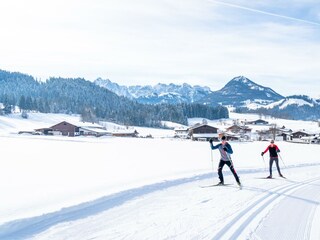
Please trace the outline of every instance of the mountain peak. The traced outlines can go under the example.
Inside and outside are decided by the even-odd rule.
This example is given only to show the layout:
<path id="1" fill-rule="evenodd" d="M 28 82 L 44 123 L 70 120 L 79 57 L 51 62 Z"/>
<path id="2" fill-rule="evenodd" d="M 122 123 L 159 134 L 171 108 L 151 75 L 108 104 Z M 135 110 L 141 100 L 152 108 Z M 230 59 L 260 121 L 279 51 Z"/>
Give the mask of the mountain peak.
<path id="1" fill-rule="evenodd" d="M 225 94 L 234 94 L 236 91 L 238 95 L 241 91 L 244 94 L 250 91 L 250 92 L 254 92 L 258 95 L 264 95 L 266 96 L 262 99 L 270 99 L 274 98 L 278 99 L 285 98 L 268 87 L 265 87 L 255 83 L 249 79 L 243 76 L 238 76 L 229 81 L 220 91 L 221 91 Z"/>
<path id="2" fill-rule="evenodd" d="M 274 91 L 270 88 L 259 85 L 244 76 L 237 76 L 228 82 L 223 88 L 219 90 L 214 92 L 206 99 L 208 103 L 217 102 L 223 105 L 241 106 L 245 104 L 248 100 L 251 102 L 258 102 L 262 103 L 267 104 L 274 101 L 277 101 L 284 98 L 284 97 Z"/>
<path id="3" fill-rule="evenodd" d="M 271 89 L 262 86 L 255 83 L 249 79 L 243 76 L 240 76 L 236 77 L 231 80 L 226 84 L 225 88 L 228 87 L 236 87 L 234 86 L 241 87 L 245 87 L 252 90 L 264 91 L 268 89 Z"/>
<path id="4" fill-rule="evenodd" d="M 234 77 L 231 81 L 242 82 L 242 83 L 253 82 L 244 76 L 236 76 L 238 77 Z"/>

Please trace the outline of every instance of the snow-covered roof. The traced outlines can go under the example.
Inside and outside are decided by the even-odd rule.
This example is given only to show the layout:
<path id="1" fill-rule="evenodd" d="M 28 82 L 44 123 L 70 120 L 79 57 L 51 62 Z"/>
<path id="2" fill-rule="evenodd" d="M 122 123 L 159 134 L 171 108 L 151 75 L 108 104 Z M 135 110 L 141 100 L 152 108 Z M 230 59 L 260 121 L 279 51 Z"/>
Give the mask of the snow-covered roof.
<path id="1" fill-rule="evenodd" d="M 65 121 L 67 122 L 78 127 L 82 127 L 97 128 L 105 128 L 99 124 L 90 122 L 74 121 Z"/>
<path id="2" fill-rule="evenodd" d="M 81 127 L 81 129 L 86 130 L 91 132 L 102 133 L 110 133 L 110 132 L 104 129 L 93 127 Z"/>
<path id="3" fill-rule="evenodd" d="M 309 135 L 313 135 L 317 134 L 311 131 L 301 130 L 296 130 L 298 131 L 293 131 L 292 134 L 299 133 L 299 132 L 304 133 Z"/>
<path id="4" fill-rule="evenodd" d="M 137 131 L 133 128 L 128 128 L 130 129 L 119 129 L 112 131 L 112 133 L 117 134 L 132 134 L 136 132 Z"/>
<path id="5" fill-rule="evenodd" d="M 191 127 L 189 128 L 191 129 L 195 129 L 203 126 L 207 126 L 218 129 L 220 128 L 213 126 L 210 124 L 197 124 Z"/>

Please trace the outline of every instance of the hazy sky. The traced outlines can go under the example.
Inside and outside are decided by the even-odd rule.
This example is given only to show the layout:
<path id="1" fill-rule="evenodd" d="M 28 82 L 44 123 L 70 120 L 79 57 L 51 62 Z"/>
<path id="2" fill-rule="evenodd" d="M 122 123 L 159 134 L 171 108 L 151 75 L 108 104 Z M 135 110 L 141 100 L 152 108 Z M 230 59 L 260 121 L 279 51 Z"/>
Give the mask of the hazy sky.
<path id="1" fill-rule="evenodd" d="M 213 90 L 218 90 L 235 76 L 243 75 L 257 83 L 271 88 L 283 95 L 303 94 L 320 99 L 320 7 L 319 0 L 228 0 L 224 1 L 206 0 L 30 0 L 8 0 L 0 2 L 0 69 L 23 72 L 44 80 L 50 77 L 82 77 L 88 80 L 94 80 L 99 77 L 124 85 L 168 83 L 208 86 Z"/>

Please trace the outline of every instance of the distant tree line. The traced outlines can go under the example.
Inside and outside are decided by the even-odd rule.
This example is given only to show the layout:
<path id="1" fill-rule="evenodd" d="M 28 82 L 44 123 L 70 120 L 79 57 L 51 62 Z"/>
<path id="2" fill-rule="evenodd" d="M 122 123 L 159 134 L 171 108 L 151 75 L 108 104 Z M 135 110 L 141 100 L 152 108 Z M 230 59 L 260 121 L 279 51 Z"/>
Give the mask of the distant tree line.
<path id="1" fill-rule="evenodd" d="M 220 106 L 215 107 L 198 104 L 177 104 L 179 105 L 166 104 L 152 105 L 142 104 L 124 97 L 121 97 L 110 91 L 84 79 L 78 78 L 74 79 L 56 78 L 51 78 L 44 82 L 37 81 L 31 76 L 16 72 L 0 71 L 0 101 L 3 105 L 2 110 L 3 114 L 10 114 L 16 105 L 23 111 L 38 111 L 44 113 L 53 113 L 80 114 L 83 121 L 97 122 L 99 120 L 105 120 L 127 125 L 131 125 L 155 127 L 162 126 L 161 121 L 171 121 L 183 124 L 187 124 L 187 119 L 193 117 L 198 117 L 212 119 L 227 118 L 229 114 L 227 108 Z"/>

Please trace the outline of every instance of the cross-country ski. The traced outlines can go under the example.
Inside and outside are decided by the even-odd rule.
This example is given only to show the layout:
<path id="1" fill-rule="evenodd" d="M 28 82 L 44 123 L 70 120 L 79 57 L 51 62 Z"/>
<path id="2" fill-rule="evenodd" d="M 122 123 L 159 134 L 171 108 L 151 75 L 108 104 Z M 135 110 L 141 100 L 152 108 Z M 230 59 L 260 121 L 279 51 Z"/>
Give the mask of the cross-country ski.
<path id="1" fill-rule="evenodd" d="M 202 188 L 217 187 L 221 187 L 233 185 L 234 184 L 223 183 L 225 184 L 217 183 L 215 184 L 207 185 L 199 186 Z"/>

